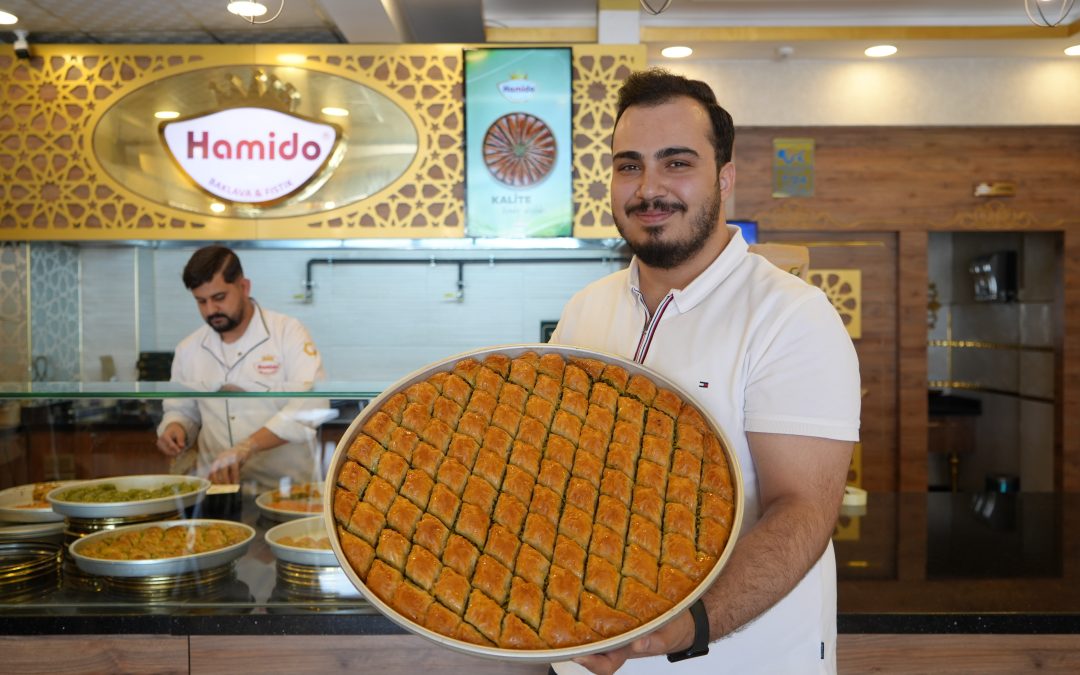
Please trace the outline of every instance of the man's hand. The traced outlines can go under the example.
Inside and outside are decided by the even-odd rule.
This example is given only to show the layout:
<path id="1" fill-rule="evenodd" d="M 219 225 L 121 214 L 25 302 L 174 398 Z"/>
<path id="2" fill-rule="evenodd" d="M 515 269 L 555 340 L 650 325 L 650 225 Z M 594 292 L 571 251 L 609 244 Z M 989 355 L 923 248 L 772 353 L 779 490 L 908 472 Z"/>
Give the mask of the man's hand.
<path id="1" fill-rule="evenodd" d="M 576 663 L 599 675 L 609 675 L 619 669 L 627 659 L 668 654 L 689 649 L 694 639 L 694 622 L 689 610 L 685 610 L 674 619 L 656 631 L 640 638 L 630 644 L 612 652 L 594 654 L 574 659 Z"/>
<path id="2" fill-rule="evenodd" d="M 250 442 L 245 440 L 217 456 L 210 467 L 209 478 L 213 483 L 224 484 L 232 484 L 239 483 L 241 468 L 255 450 Z"/>
<path id="3" fill-rule="evenodd" d="M 183 452 L 187 445 L 186 432 L 181 424 L 174 422 L 166 426 L 162 434 L 158 438 L 156 442 L 157 448 L 163 453 L 168 456 L 176 456 Z"/>

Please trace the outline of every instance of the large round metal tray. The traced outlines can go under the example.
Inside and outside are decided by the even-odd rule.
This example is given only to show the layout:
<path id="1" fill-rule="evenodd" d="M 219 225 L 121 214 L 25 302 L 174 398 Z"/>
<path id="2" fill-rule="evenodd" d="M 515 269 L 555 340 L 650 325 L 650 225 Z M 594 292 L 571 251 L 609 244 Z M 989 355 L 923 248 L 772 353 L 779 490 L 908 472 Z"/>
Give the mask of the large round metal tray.
<path id="1" fill-rule="evenodd" d="M 69 550 L 78 567 L 86 573 L 113 577 L 143 577 L 184 574 L 211 569 L 225 565 L 242 556 L 248 548 L 256 532 L 251 526 L 236 521 L 204 519 L 186 519 L 151 522 L 91 534 L 69 545 Z M 80 552 L 86 547 L 102 538 L 117 536 L 125 532 L 136 531 L 153 527 L 169 528 L 176 525 L 188 527 L 214 524 L 227 524 L 247 531 L 247 535 L 243 541 L 209 552 L 166 558 L 146 560 L 109 560 L 87 557 Z"/>
<path id="2" fill-rule="evenodd" d="M 739 533 L 744 513 L 744 494 L 742 476 L 737 457 L 727 436 L 707 411 L 696 404 L 695 399 L 683 389 L 652 369 L 616 355 L 580 348 L 547 344 L 516 344 L 484 348 L 455 355 L 429 365 L 406 376 L 386 389 L 357 415 L 337 444 L 325 482 L 323 516 L 334 552 L 347 576 L 370 604 L 403 628 L 456 651 L 484 657 L 520 662 L 554 663 L 589 654 L 614 650 L 658 629 L 688 608 L 711 586 L 726 564 Z M 369 417 L 379 410 L 387 398 L 438 372 L 449 370 L 460 360 L 470 358 L 481 361 L 490 354 L 501 353 L 513 358 L 531 351 L 539 355 L 557 353 L 566 358 L 589 358 L 622 366 L 632 375 L 638 374 L 649 378 L 655 385 L 675 392 L 686 402 L 695 405 L 713 432 L 720 440 L 729 465 L 734 491 L 734 511 L 731 531 L 726 545 L 713 568 L 685 598 L 663 614 L 623 634 L 579 646 L 556 649 L 518 650 L 478 645 L 448 637 L 430 630 L 400 614 L 372 592 L 352 569 L 341 547 L 333 514 L 333 498 L 336 478 L 346 459 L 349 446 Z"/>
<path id="3" fill-rule="evenodd" d="M 54 511 L 50 505 L 37 508 L 28 508 L 24 506 L 31 503 L 33 492 L 38 483 L 33 483 L 0 490 L 0 520 L 9 523 L 32 523 L 55 522 L 63 521 L 64 516 Z M 47 483 L 55 483 L 57 487 L 70 487 L 83 481 L 47 481 Z"/>
<path id="4" fill-rule="evenodd" d="M 46 495 L 54 511 L 65 516 L 88 519 L 101 518 L 110 518 L 178 512 L 201 501 L 211 484 L 208 479 L 190 476 L 164 474 L 166 475 L 143 475 L 106 478 L 82 482 L 81 487 L 92 487 L 99 484 L 112 483 L 120 490 L 137 489 L 154 489 L 183 482 L 195 482 L 198 486 L 196 490 L 178 495 L 142 500 L 119 502 L 83 502 L 65 501 L 58 495 L 68 488 L 64 487 L 57 488 Z"/>
<path id="5" fill-rule="evenodd" d="M 265 537 L 272 551 L 279 561 L 312 566 L 338 566 L 338 561 L 332 549 L 316 549 L 299 547 L 287 545 L 279 542 L 284 537 L 300 537 L 309 536 L 314 538 L 328 537 L 325 522 L 321 514 L 310 517 L 288 521 L 272 528 L 266 532 Z"/>

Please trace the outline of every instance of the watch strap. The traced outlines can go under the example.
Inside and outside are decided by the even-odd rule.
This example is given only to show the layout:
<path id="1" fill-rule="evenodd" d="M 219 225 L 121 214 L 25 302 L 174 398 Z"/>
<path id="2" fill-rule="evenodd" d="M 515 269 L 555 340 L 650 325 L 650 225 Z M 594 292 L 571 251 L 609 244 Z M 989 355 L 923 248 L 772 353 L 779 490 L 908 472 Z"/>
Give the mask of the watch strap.
<path id="1" fill-rule="evenodd" d="M 705 655 L 709 653 L 709 622 L 703 599 L 699 598 L 689 608 L 694 624 L 694 636 L 692 645 L 685 651 L 672 653 L 667 655 L 668 661 L 673 663 L 687 659 Z"/>

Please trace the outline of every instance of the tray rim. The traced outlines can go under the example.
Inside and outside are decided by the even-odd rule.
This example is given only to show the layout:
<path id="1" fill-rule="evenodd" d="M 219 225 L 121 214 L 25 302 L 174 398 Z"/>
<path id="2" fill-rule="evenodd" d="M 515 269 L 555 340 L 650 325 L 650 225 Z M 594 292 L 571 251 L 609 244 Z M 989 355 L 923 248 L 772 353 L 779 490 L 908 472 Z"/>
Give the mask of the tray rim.
<path id="1" fill-rule="evenodd" d="M 725 566 L 738 539 L 745 510 L 745 494 L 740 464 L 728 437 L 712 416 L 684 389 L 653 369 L 616 354 L 580 347 L 542 343 L 517 343 L 485 347 L 459 353 L 431 363 L 401 378 L 360 410 L 341 437 L 332 456 L 325 481 L 323 515 L 333 550 L 345 574 L 367 601 L 381 613 L 405 629 L 456 651 L 476 656 L 521 663 L 561 661 L 590 654 L 611 651 L 655 631 L 676 617 L 709 589 Z M 386 399 L 409 386 L 466 358 L 481 360 L 492 353 L 502 353 L 513 358 L 531 351 L 538 354 L 557 353 L 566 357 L 594 358 L 622 366 L 633 374 L 641 373 L 647 376 L 658 386 L 672 390 L 686 402 L 692 403 L 721 442 L 728 462 L 735 492 L 732 525 L 727 544 L 711 570 L 686 597 L 659 616 L 625 633 L 591 643 L 571 647 L 552 649 L 518 650 L 472 644 L 434 632 L 403 616 L 375 595 L 358 576 L 348 562 L 340 545 L 333 514 L 333 497 L 337 474 L 345 460 L 348 447 L 359 429 L 368 417 L 378 410 Z"/>
<path id="2" fill-rule="evenodd" d="M 80 481 L 83 486 L 110 483 L 118 483 L 136 481 L 135 487 L 144 487 L 137 482 L 157 481 L 159 487 L 166 484 L 194 481 L 199 484 L 196 490 L 180 495 L 168 496 L 144 500 L 120 502 L 72 502 L 59 499 L 59 492 L 69 488 L 59 487 L 47 493 L 46 498 L 52 505 L 54 511 L 68 517 L 83 518 L 107 518 L 149 515 L 174 512 L 191 506 L 201 501 L 211 484 L 209 480 L 201 477 L 178 474 L 143 474 L 139 475 L 118 476 Z"/>
<path id="3" fill-rule="evenodd" d="M 279 489 L 274 488 L 261 493 L 256 497 L 255 502 L 256 506 L 259 510 L 261 515 L 269 519 L 283 523 L 315 516 L 321 516 L 321 512 L 316 513 L 285 510 L 272 508 L 263 503 L 268 500 L 268 496 Z M 310 481 L 308 484 L 315 486 L 321 490 L 325 489 L 325 483 Z M 324 510 L 325 508 L 325 498 L 321 502 Z"/>
<path id="4" fill-rule="evenodd" d="M 87 573 L 109 577 L 139 577 L 186 573 L 205 570 L 220 566 L 239 558 L 246 552 L 256 533 L 255 528 L 242 522 L 220 519 L 195 518 L 154 521 L 125 526 L 93 533 L 70 543 L 67 548 L 79 568 Z M 211 551 L 169 558 L 124 561 L 99 559 L 83 555 L 79 549 L 98 539 L 154 527 L 166 529 L 175 525 L 188 526 L 206 525 L 225 524 L 239 527 L 247 532 L 245 539 L 229 546 Z"/>
<path id="5" fill-rule="evenodd" d="M 50 502 L 50 506 L 46 508 L 22 509 L 0 504 L 0 521 L 5 524 L 18 523 L 22 524 L 60 522 L 64 521 L 64 515 L 53 510 Z M 0 490 L 0 500 L 6 495 L 14 495 L 22 491 L 28 492 L 31 497 L 33 488 L 40 484 L 56 483 L 58 488 L 62 487 L 67 488 L 87 481 L 79 479 L 63 479 L 61 480 L 53 480 L 37 481 L 11 487 Z"/>
<path id="6" fill-rule="evenodd" d="M 339 566 L 339 562 L 333 550 L 300 548 L 282 544 L 276 541 L 288 531 L 295 529 L 299 530 L 301 534 L 313 535 L 308 530 L 317 524 L 317 530 L 319 534 L 330 535 L 325 530 L 325 521 L 321 513 L 310 517 L 292 519 L 274 526 L 265 532 L 264 538 L 277 559 L 283 561 L 295 564 L 322 567 L 330 567 Z"/>

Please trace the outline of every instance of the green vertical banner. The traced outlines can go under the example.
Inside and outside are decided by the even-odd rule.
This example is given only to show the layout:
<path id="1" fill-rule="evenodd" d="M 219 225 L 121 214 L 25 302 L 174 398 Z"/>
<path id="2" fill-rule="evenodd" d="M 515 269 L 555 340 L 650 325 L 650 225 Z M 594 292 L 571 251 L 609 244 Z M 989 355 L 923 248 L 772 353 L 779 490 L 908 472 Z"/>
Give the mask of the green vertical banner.
<path id="1" fill-rule="evenodd" d="M 773 143 L 773 189 L 772 196 L 776 198 L 799 197 L 809 197 L 814 195 L 814 140 L 809 138 L 774 138 Z"/>
<path id="2" fill-rule="evenodd" d="M 572 119 L 571 49 L 567 48 L 495 48 L 465 50 L 466 192 L 466 235 L 472 237 L 562 237 L 571 235 L 573 214 L 571 133 Z"/>

